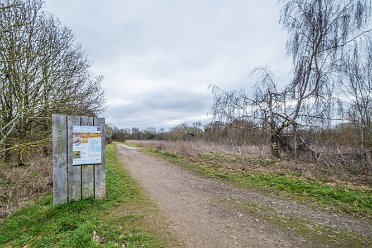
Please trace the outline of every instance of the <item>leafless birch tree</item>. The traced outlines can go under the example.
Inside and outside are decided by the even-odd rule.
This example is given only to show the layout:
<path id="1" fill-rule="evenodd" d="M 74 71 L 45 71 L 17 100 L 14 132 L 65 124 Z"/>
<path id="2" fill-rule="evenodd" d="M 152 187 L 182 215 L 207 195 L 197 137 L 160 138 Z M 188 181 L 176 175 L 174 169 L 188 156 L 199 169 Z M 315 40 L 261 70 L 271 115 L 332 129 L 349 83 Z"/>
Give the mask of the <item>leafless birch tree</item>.
<path id="1" fill-rule="evenodd" d="M 279 157 L 281 151 L 286 144 L 284 137 L 285 132 L 322 124 L 331 121 L 333 117 L 331 113 L 334 87 L 338 84 L 337 80 L 340 66 L 354 49 L 360 38 L 369 34 L 368 23 L 371 12 L 371 2 L 366 0 L 279 0 L 282 6 L 280 22 L 289 35 L 287 43 L 287 51 L 293 62 L 293 79 L 288 83 L 282 86 L 267 69 L 261 70 L 262 74 L 258 82 L 259 87 L 255 91 L 255 95 L 248 95 L 243 91 L 223 92 L 217 87 L 213 87 L 214 98 L 213 113 L 218 120 L 223 116 L 228 119 L 239 118 L 249 118 L 257 121 L 257 118 L 268 126 L 270 131 L 270 141 L 273 155 Z M 311 146 L 300 137 L 300 141 L 311 150 Z"/>

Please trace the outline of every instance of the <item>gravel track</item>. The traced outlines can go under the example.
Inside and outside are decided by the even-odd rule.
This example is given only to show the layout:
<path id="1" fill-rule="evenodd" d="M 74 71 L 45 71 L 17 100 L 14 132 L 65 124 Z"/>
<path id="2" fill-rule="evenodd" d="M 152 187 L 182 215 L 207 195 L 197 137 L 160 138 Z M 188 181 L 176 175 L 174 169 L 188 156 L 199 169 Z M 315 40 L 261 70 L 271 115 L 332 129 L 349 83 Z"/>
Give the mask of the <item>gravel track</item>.
<path id="1" fill-rule="evenodd" d="M 317 247 L 321 246 L 328 247 L 342 247 L 343 245 L 336 242 L 326 241 L 322 243 L 308 237 L 299 235 L 294 230 L 276 227 L 273 223 L 260 216 L 242 211 L 239 207 L 245 204 L 254 204 L 262 208 L 269 209 L 270 215 L 274 214 L 279 217 L 289 216 L 322 225 L 328 226 L 360 235 L 369 240 L 366 246 L 371 245 L 372 233 L 371 219 L 361 219 L 325 211 L 318 210 L 273 196 L 264 195 L 260 193 L 235 187 L 217 180 L 203 177 L 180 167 L 171 164 L 161 159 L 144 154 L 137 149 L 121 144 L 117 144 L 118 153 L 130 175 L 137 181 L 159 208 L 162 216 L 168 219 L 172 229 L 188 247 Z"/>

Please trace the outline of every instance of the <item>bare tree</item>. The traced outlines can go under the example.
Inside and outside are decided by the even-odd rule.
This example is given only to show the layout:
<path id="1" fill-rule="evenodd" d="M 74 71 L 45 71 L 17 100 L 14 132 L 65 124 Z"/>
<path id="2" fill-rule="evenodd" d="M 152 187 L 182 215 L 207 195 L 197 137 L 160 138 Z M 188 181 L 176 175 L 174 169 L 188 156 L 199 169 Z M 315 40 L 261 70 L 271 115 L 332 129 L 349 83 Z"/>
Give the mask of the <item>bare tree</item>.
<path id="1" fill-rule="evenodd" d="M 25 148 L 42 146 L 49 144 L 51 115 L 53 113 L 78 114 L 93 115 L 102 110 L 103 98 L 103 92 L 100 87 L 101 77 L 94 77 L 89 71 L 90 64 L 80 46 L 75 41 L 72 32 L 67 28 L 62 26 L 59 21 L 44 11 L 42 2 L 38 0 L 5 0 L 0 6 L 0 71 L 0 151 L 17 150 L 21 156 Z"/>
<path id="2" fill-rule="evenodd" d="M 341 80 L 343 83 L 343 88 L 344 96 L 347 100 L 345 101 L 347 118 L 348 118 L 356 131 L 355 136 L 358 137 L 356 146 L 364 156 L 366 161 L 366 174 L 371 185 L 372 183 L 372 43 L 370 39 L 367 39 L 365 43 L 360 44 L 348 58 L 342 66 L 343 73 L 341 76 Z"/>
<path id="3" fill-rule="evenodd" d="M 329 123 L 333 118 L 331 113 L 335 80 L 339 72 L 340 65 L 358 42 L 359 38 L 367 34 L 370 30 L 366 28 L 370 16 L 371 2 L 359 0 L 281 0 L 282 6 L 280 22 L 288 32 L 287 50 L 293 61 L 293 79 L 285 86 L 281 87 L 270 72 L 266 69 L 260 70 L 262 73 L 258 81 L 261 86 L 257 88 L 254 95 L 248 95 L 243 91 L 224 92 L 213 86 L 214 99 L 213 113 L 216 118 L 229 115 L 228 119 L 237 118 L 258 118 L 269 126 L 272 151 L 274 156 L 279 157 L 280 152 L 287 143 L 283 137 L 284 133 L 291 130 L 295 132 L 300 128 Z M 311 150 L 311 146 L 299 136 L 300 141 Z"/>
<path id="4" fill-rule="evenodd" d="M 363 150 L 365 148 L 372 149 L 372 44 L 369 40 L 365 46 L 359 46 L 349 57 L 345 62 L 342 67 L 344 74 L 341 75 L 343 84 L 344 96 L 348 99 L 344 101 L 347 106 L 347 115 L 350 120 L 357 128 L 360 135 L 360 146 Z"/>

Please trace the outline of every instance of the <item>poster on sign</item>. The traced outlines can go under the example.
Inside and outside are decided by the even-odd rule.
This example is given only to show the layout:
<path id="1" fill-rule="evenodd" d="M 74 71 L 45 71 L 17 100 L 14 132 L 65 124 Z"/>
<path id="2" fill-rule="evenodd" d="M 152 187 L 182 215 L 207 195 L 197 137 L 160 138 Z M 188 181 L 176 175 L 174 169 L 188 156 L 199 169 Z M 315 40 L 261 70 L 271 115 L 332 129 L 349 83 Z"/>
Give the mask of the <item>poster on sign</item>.
<path id="1" fill-rule="evenodd" d="M 73 142 L 72 157 L 74 166 L 87 165 L 92 165 L 101 164 L 101 128 L 98 126 L 73 126 Z"/>

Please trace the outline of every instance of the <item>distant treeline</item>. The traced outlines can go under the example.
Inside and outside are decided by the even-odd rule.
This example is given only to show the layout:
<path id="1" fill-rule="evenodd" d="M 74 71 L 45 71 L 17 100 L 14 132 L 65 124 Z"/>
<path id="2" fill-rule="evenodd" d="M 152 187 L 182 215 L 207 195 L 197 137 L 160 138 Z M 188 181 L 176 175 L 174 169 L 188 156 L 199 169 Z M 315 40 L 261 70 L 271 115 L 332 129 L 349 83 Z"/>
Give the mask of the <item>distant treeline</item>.
<path id="1" fill-rule="evenodd" d="M 291 159 L 307 162 L 314 163 L 332 168 L 341 168 L 341 166 L 351 173 L 363 171 L 365 175 L 368 175 L 370 158 L 360 148 L 360 135 L 359 128 L 352 122 L 344 122 L 329 128 L 315 127 L 293 131 L 289 130 L 284 133 L 281 140 L 282 156 Z M 249 150 L 249 147 L 256 146 L 261 149 L 270 147 L 270 127 L 260 126 L 255 123 L 246 121 L 236 120 L 229 123 L 223 123 L 218 121 L 209 123 L 204 125 L 198 122 L 191 124 L 183 123 L 167 130 L 150 127 L 142 130 L 138 128 L 126 128 L 122 129 L 115 127 L 108 127 L 107 132 L 109 138 L 115 141 L 123 142 L 127 140 L 153 140 L 176 141 L 187 141 L 191 142 L 195 141 L 212 142 L 222 145 L 231 146 L 242 146 Z"/>
<path id="2" fill-rule="evenodd" d="M 196 122 L 191 124 L 183 123 L 167 130 L 163 128 L 157 129 L 153 127 L 149 127 L 145 129 L 133 128 L 118 128 L 114 126 L 108 126 L 107 131 L 108 137 L 114 141 L 124 142 L 128 140 L 158 140 L 181 141 L 190 141 L 194 140 L 218 143 L 228 145 L 257 145 L 270 146 L 270 129 L 260 126 L 255 123 L 246 121 L 237 120 L 229 123 L 223 123 L 218 121 L 209 123 L 204 125 L 200 122 Z M 358 129 L 351 123 L 343 123 L 331 128 L 325 129 L 315 128 L 300 131 L 304 138 L 303 142 L 307 142 L 313 146 L 320 145 L 337 146 L 341 148 L 352 147 L 356 146 L 358 142 Z M 288 150 L 294 149 L 290 145 L 291 140 L 295 134 L 292 132 L 286 132 L 283 145 Z M 298 148 L 303 150 L 308 149 L 304 143 L 303 146 Z"/>

